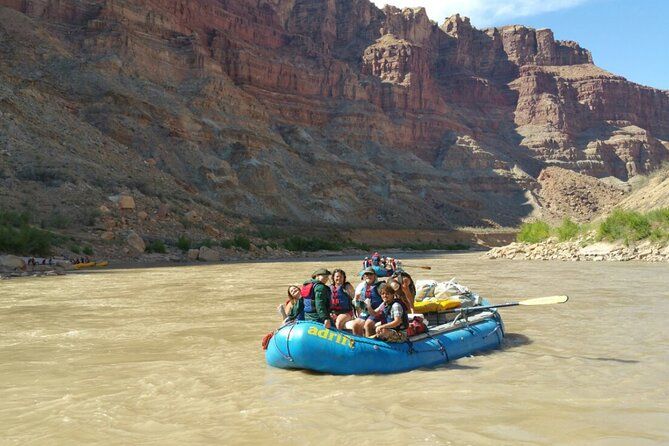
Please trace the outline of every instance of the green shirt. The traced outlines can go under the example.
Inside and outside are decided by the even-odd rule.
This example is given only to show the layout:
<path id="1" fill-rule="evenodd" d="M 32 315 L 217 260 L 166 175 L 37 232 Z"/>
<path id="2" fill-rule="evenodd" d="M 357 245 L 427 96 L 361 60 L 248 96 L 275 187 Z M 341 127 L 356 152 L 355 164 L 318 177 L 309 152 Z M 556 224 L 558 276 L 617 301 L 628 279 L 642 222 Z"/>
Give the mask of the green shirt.
<path id="1" fill-rule="evenodd" d="M 300 314 L 304 309 L 304 303 L 302 298 L 299 298 L 292 306 L 287 318 L 292 321 L 297 320 Z"/>
<path id="2" fill-rule="evenodd" d="M 314 302 L 316 311 L 311 313 L 305 313 L 305 320 L 310 321 L 314 321 L 323 323 L 325 320 L 330 319 L 330 306 L 331 290 L 329 286 L 315 280 L 311 281 L 315 283 L 314 290 L 315 301 Z"/>

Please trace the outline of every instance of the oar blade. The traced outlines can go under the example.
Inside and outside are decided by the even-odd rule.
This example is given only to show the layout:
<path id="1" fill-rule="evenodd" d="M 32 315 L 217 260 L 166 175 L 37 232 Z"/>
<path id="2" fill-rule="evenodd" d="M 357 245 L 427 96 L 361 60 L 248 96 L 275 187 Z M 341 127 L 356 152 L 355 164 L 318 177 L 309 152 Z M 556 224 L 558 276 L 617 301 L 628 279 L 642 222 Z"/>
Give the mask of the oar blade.
<path id="1" fill-rule="evenodd" d="M 433 268 L 430 266 L 424 266 L 418 265 L 404 264 L 401 266 L 409 268 L 417 268 L 426 270 L 430 270 Z"/>
<path id="2" fill-rule="evenodd" d="M 566 295 L 557 295 L 555 296 L 549 296 L 525 300 L 518 303 L 521 305 L 531 306 L 536 305 L 540 305 L 559 304 L 567 302 L 570 298 Z"/>

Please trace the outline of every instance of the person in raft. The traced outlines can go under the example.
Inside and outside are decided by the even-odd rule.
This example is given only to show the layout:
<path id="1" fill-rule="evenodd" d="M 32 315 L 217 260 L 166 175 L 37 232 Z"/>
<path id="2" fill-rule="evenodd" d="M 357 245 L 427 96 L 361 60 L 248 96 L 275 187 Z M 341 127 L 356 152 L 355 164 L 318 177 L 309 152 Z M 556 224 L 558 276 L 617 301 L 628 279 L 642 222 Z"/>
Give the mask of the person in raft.
<path id="1" fill-rule="evenodd" d="M 406 331 L 409 326 L 408 317 L 408 312 L 406 306 L 390 285 L 384 284 L 379 285 L 379 291 L 383 300 L 382 313 L 384 314 L 386 322 L 376 326 L 376 334 L 378 339 L 393 343 L 405 342 L 407 339 Z"/>
<path id="2" fill-rule="evenodd" d="M 303 303 L 300 307 L 301 293 L 300 286 L 292 285 L 288 287 L 287 294 L 288 298 L 284 304 L 280 304 L 277 309 L 285 322 L 296 320 L 304 320 L 304 308 Z"/>
<path id="3" fill-rule="evenodd" d="M 325 328 L 331 328 L 332 324 L 330 316 L 331 311 L 330 307 L 331 293 L 331 288 L 326 284 L 331 274 L 327 269 L 318 269 L 312 275 L 312 279 L 304 284 L 301 289 L 302 302 L 304 309 L 304 317 L 306 321 L 320 322 L 324 324 Z"/>
<path id="4" fill-rule="evenodd" d="M 379 286 L 384 283 L 377 280 L 376 272 L 373 267 L 368 267 L 363 272 L 364 285 L 356 289 L 355 304 L 359 314 L 358 318 L 354 321 L 351 328 L 354 334 L 360 336 L 364 335 L 371 338 L 375 333 L 375 324 L 378 322 L 384 322 L 381 314 L 377 312 L 377 308 L 381 306 L 383 302 L 378 290 Z"/>
<path id="5" fill-rule="evenodd" d="M 334 269 L 332 278 L 330 308 L 332 313 L 331 316 L 336 328 L 340 330 L 344 330 L 346 322 L 352 320 L 354 316 L 353 301 L 354 291 L 352 286 L 346 279 L 346 275 L 344 271 L 340 269 Z"/>
<path id="6" fill-rule="evenodd" d="M 403 293 L 406 297 L 409 304 L 409 308 L 412 310 L 415 302 L 416 288 L 414 282 L 412 278 L 409 274 L 399 268 L 391 277 L 396 280 L 401 284 L 401 288 Z"/>
<path id="7" fill-rule="evenodd" d="M 414 313 L 413 306 L 413 301 L 410 301 L 408 297 L 407 297 L 401 284 L 397 278 L 391 278 L 387 283 L 393 291 L 395 293 L 396 297 L 400 299 L 404 305 L 406 309 L 408 309 L 409 313 Z"/>

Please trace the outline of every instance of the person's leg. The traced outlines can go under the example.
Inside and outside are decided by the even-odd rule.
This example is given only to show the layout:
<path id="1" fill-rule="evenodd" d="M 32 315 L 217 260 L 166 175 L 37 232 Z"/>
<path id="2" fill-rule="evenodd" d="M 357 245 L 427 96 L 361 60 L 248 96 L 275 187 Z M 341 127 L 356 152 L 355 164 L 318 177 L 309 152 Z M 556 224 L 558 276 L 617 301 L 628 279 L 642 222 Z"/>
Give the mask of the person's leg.
<path id="1" fill-rule="evenodd" d="M 341 314 L 337 316 L 335 323 L 336 328 L 339 330 L 344 330 L 345 326 L 346 323 L 352 319 L 350 315 L 345 313 L 346 314 Z"/>
<path id="2" fill-rule="evenodd" d="M 358 336 L 363 336 L 364 334 L 364 328 L 365 320 L 358 318 L 353 321 L 352 328 L 352 333 Z"/>
<path id="3" fill-rule="evenodd" d="M 365 322 L 364 326 L 365 336 L 369 337 L 373 336 L 376 332 L 375 322 L 372 318 L 368 318 Z"/>

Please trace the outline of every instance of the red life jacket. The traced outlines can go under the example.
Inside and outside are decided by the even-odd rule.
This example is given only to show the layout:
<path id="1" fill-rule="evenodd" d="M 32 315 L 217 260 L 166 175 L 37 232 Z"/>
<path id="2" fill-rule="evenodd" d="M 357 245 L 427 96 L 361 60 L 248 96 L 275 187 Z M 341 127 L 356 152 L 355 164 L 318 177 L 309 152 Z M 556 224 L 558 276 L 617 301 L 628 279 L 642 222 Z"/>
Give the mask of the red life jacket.
<path id="1" fill-rule="evenodd" d="M 312 313 L 316 312 L 315 301 L 315 293 L 314 289 L 317 282 L 311 281 L 304 283 L 301 287 L 301 296 L 304 302 L 304 313 Z"/>

